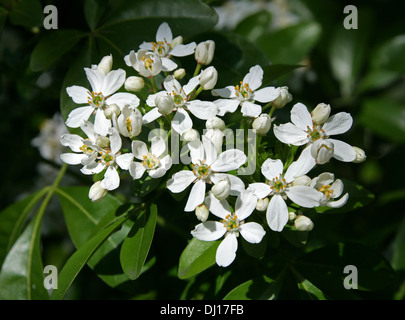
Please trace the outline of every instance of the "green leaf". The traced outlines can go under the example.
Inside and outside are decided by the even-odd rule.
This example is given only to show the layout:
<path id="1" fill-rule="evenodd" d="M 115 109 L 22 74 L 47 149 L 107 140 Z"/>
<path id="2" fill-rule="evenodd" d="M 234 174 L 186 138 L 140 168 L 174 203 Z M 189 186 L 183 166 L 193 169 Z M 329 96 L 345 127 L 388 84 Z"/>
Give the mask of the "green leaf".
<path id="1" fill-rule="evenodd" d="M 394 142 L 401 143 L 405 143 L 405 120 L 403 110 L 404 112 L 403 104 L 396 102 L 391 99 L 373 98 L 375 99 L 366 99 L 363 104 L 359 119 L 360 123 L 365 127 L 371 130 L 380 136 Z"/>
<path id="2" fill-rule="evenodd" d="M 405 62 L 403 58 L 405 55 L 405 34 L 400 34 L 386 41 L 377 48 L 373 54 L 371 62 L 373 68 L 379 68 L 397 72 L 397 73 L 401 73 L 405 72 Z"/>
<path id="3" fill-rule="evenodd" d="M 153 191 L 158 187 L 161 186 L 161 180 L 163 179 L 157 178 L 159 179 L 152 178 L 148 175 L 145 175 L 144 178 L 140 179 L 135 179 L 132 183 L 132 187 L 134 195 L 140 197 L 144 197 L 151 193 Z"/>
<path id="4" fill-rule="evenodd" d="M 40 231 L 42 215 L 37 215 L 29 224 L 10 250 L 3 264 L 0 275 L 0 299 L 5 300 L 40 300 L 49 299 L 48 293 L 44 286 L 44 276 L 40 248 Z"/>
<path id="5" fill-rule="evenodd" d="M 85 0 L 84 3 L 84 12 L 87 24 L 88 24 L 91 30 L 94 30 L 96 27 L 105 10 L 106 6 L 106 1 L 101 0 Z"/>
<path id="6" fill-rule="evenodd" d="M 0 32 L 2 31 L 8 16 L 8 12 L 5 8 L 1 7 L 0 8 Z"/>
<path id="7" fill-rule="evenodd" d="M 154 235 L 157 217 L 157 206 L 153 203 L 149 208 L 149 210 L 143 210 L 138 217 L 123 243 L 120 252 L 120 260 L 123 271 L 131 280 L 138 278 L 146 260 Z"/>
<path id="8" fill-rule="evenodd" d="M 193 238 L 189 243 L 182 253 L 180 257 L 179 263 L 178 276 L 181 279 L 186 279 L 198 274 L 211 266 L 215 263 L 215 259 L 216 251 L 221 241 L 222 240 L 212 241 L 203 241 Z"/>
<path id="9" fill-rule="evenodd" d="M 405 217 L 400 224 L 397 230 L 395 238 L 393 242 L 393 248 L 392 265 L 395 270 L 405 270 Z"/>
<path id="10" fill-rule="evenodd" d="M 275 65 L 270 65 L 262 67 L 264 72 L 263 78 L 262 87 L 270 85 L 272 83 L 277 80 L 281 77 L 287 75 L 296 69 L 299 68 L 305 67 L 306 66 L 299 65 L 277 64 L 273 64 Z"/>
<path id="11" fill-rule="evenodd" d="M 16 6 L 11 10 L 9 15 L 11 23 L 15 25 L 27 27 L 29 28 L 42 26 L 44 18 L 43 9 L 40 0 L 21 0 L 16 2 Z"/>
<path id="12" fill-rule="evenodd" d="M 290 266 L 290 269 L 293 275 L 295 276 L 300 295 L 303 300 L 325 300 L 327 299 L 323 293 L 323 292 L 307 279 L 306 279 L 292 266 Z"/>
<path id="13" fill-rule="evenodd" d="M 264 33 L 268 30 L 270 25 L 271 19 L 271 15 L 268 11 L 264 10 L 265 11 L 260 11 L 249 16 L 244 19 L 235 27 L 234 32 L 237 33 L 254 42 Z"/>
<path id="14" fill-rule="evenodd" d="M 1 266 L 8 252 L 11 248 L 20 235 L 25 225 L 27 217 L 34 207 L 44 195 L 48 190 L 48 188 L 45 188 L 32 194 L 19 201 L 12 204 L 4 210 L 0 212 L 0 266 Z"/>
<path id="15" fill-rule="evenodd" d="M 75 251 L 65 264 L 60 273 L 58 279 L 58 289 L 53 291 L 52 300 L 58 300 L 63 299 L 73 282 L 83 267 L 102 245 L 106 241 L 121 227 L 128 218 L 128 214 L 125 213 L 115 219 L 112 223 L 88 240 L 85 244 Z"/>
<path id="16" fill-rule="evenodd" d="M 33 71 L 43 71 L 48 69 L 60 59 L 80 41 L 84 36 L 85 38 L 85 33 L 77 30 L 70 30 L 67 29 L 63 30 L 56 30 L 51 32 L 42 38 L 38 43 L 32 52 L 30 60 L 30 69 Z"/>

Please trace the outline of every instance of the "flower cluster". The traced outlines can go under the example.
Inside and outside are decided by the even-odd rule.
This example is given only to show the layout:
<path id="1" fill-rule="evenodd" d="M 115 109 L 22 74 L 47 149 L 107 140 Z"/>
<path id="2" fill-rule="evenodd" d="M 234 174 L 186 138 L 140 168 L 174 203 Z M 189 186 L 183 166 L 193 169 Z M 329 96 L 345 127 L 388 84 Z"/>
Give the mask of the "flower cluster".
<path id="1" fill-rule="evenodd" d="M 99 64 L 84 69 L 91 88 L 72 86 L 66 89 L 67 93 L 78 106 L 67 116 L 66 125 L 71 128 L 81 128 L 84 135 L 66 133 L 61 136 L 61 144 L 70 148 L 73 152 L 61 154 L 61 158 L 65 163 L 82 166 L 81 172 L 86 175 L 97 175 L 97 180 L 90 189 L 89 196 L 94 202 L 118 187 L 126 171 L 132 179 L 160 179 L 170 193 L 189 192 L 183 211 L 195 213 L 200 222 L 190 234 L 203 242 L 223 239 L 217 249 L 216 261 L 219 266 L 229 266 L 235 259 L 239 234 L 250 243 L 261 243 L 267 231 L 281 232 L 286 226 L 298 231 L 310 231 L 313 227 L 312 221 L 294 208 L 339 207 L 344 205 L 349 197 L 347 193 L 342 196 L 344 188 L 342 181 L 327 171 L 312 179 L 307 174 L 315 167 L 327 163 L 333 159 L 346 162 L 362 162 L 365 158 L 363 150 L 331 137 L 349 131 L 353 121 L 349 113 L 341 112 L 331 116 L 331 106 L 322 103 L 311 111 L 301 103 L 296 103 L 291 110 L 291 122 L 272 126 L 276 140 L 291 147 L 290 159 L 268 158 L 261 164 L 260 176 L 242 170 L 252 157 L 230 143 L 224 143 L 228 126 L 222 118 L 228 113 L 235 113 L 243 118 L 243 128 L 265 139 L 271 139 L 269 133 L 275 118 L 272 114 L 293 100 L 287 87 L 263 86 L 263 68 L 255 64 L 238 83 L 221 88 L 215 88 L 219 74 L 214 66 L 210 66 L 215 54 L 215 43 L 210 40 L 199 43 L 184 44 L 181 36 L 174 38 L 169 25 L 163 22 L 157 30 L 155 42 L 143 42 L 138 49 L 130 51 L 124 60 L 133 76 L 122 69 L 112 70 L 113 59 L 111 55 L 104 57 Z M 169 136 L 177 133 L 184 143 L 189 162 L 179 164 L 173 154 L 175 147 L 169 144 Z M 176 59 L 194 54 L 196 65 L 195 73 L 189 77 Z M 147 141 L 142 141 L 140 134 L 146 130 L 155 134 Z M 208 91 L 212 98 L 205 100 L 197 99 L 202 91 Z M 205 131 L 200 135 L 196 123 L 205 121 Z M 137 92 L 147 92 L 147 99 L 141 99 Z M 211 212 L 219 221 L 208 220 Z M 250 140 L 244 140 L 243 145 L 249 144 Z M 304 147 L 297 155 L 300 146 Z M 253 176 L 262 178 L 256 181 Z"/>

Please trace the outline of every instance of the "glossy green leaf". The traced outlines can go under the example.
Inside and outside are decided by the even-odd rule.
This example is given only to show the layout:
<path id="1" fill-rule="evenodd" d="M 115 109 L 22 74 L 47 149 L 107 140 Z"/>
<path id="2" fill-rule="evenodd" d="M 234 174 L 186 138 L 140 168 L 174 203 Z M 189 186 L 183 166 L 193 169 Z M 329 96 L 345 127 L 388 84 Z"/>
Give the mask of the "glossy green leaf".
<path id="1" fill-rule="evenodd" d="M 120 260 L 123 271 L 131 280 L 138 278 L 141 273 L 142 268 L 146 260 L 154 235 L 157 216 L 157 206 L 153 203 L 148 210 L 143 210 L 137 218 L 133 226 L 129 232 L 122 245 L 120 252 Z"/>
<path id="2" fill-rule="evenodd" d="M 277 64 L 273 64 L 275 65 L 270 65 L 262 67 L 264 72 L 263 78 L 262 87 L 270 85 L 281 77 L 289 74 L 293 71 L 299 68 L 303 68 L 305 66 L 299 65 Z"/>
<path id="3" fill-rule="evenodd" d="M 62 300 L 75 279 L 84 266 L 103 244 L 106 240 L 107 241 L 128 218 L 128 214 L 123 214 L 116 218 L 112 223 L 88 240 L 84 245 L 77 249 L 64 265 L 58 277 L 58 289 L 53 291 L 52 300 Z"/>
<path id="4" fill-rule="evenodd" d="M 312 283 L 307 279 L 305 279 L 293 266 L 289 266 L 292 273 L 296 279 L 299 292 L 300 295 L 303 300 L 327 300 L 327 299 L 321 290 Z"/>
<path id="5" fill-rule="evenodd" d="M 107 4 L 105 0 L 85 0 L 84 3 L 84 12 L 87 24 L 88 24 L 91 30 L 94 30 L 99 22 L 107 6 L 106 4 Z"/>
<path id="6" fill-rule="evenodd" d="M 29 28 L 42 26 L 44 18 L 43 9 L 40 0 L 19 0 L 21 1 L 16 1 L 16 5 L 11 9 L 9 16 L 11 24 L 27 27 Z"/>
<path id="7" fill-rule="evenodd" d="M 400 224 L 397 230 L 395 238 L 393 242 L 393 248 L 392 265 L 395 270 L 405 270 L 405 217 Z"/>
<path id="8" fill-rule="evenodd" d="M 0 213 L 0 266 L 1 266 L 8 252 L 11 248 L 20 235 L 26 223 L 26 219 L 35 206 L 48 190 L 48 188 L 45 188 L 28 196 L 21 200 L 14 203 L 2 211 Z"/>
<path id="9" fill-rule="evenodd" d="M 41 222 L 42 216 L 37 215 L 29 224 L 14 244 L 8 254 L 3 264 L 0 274 L 0 300 L 40 300 L 49 299 L 49 295 L 44 286 L 44 279 L 43 266 L 41 257 L 40 242 Z"/>
<path id="10" fill-rule="evenodd" d="M 373 68 L 379 68 L 394 71 L 400 73 L 405 72 L 405 62 L 403 58 L 405 55 L 405 34 L 400 34 L 386 41 L 377 48 L 373 54 L 371 62 Z"/>
<path id="11" fill-rule="evenodd" d="M 215 264 L 215 259 L 216 251 L 221 241 L 220 240 L 214 241 L 203 241 L 193 238 L 189 243 L 182 253 L 180 257 L 179 263 L 178 276 L 181 279 L 186 279 L 198 274 L 211 266 Z"/>
<path id="12" fill-rule="evenodd" d="M 264 33 L 269 29 L 271 20 L 271 13 L 265 10 L 264 11 L 260 11 L 249 16 L 242 20 L 235 28 L 233 32 L 237 33 L 254 42 L 256 40 Z"/>

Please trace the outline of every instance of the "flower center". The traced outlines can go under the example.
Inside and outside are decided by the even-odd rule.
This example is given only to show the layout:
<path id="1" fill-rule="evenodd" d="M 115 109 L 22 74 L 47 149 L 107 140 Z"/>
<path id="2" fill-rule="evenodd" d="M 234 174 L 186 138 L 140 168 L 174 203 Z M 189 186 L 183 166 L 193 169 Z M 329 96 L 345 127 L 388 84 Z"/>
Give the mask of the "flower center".
<path id="1" fill-rule="evenodd" d="M 170 47 L 170 44 L 164 38 L 164 41 L 162 41 L 152 42 L 152 50 L 158 54 L 158 55 L 163 57 L 167 55 L 168 52 Z"/>
<path id="2" fill-rule="evenodd" d="M 105 99 L 102 93 L 100 91 L 99 93 L 95 92 L 91 91 L 93 92 L 88 91 L 89 96 L 88 99 L 88 103 L 94 107 L 96 108 L 100 108 L 104 106 L 105 100 Z"/>
<path id="3" fill-rule="evenodd" d="M 325 133 L 324 132 L 322 128 L 321 130 L 319 126 L 315 126 L 311 129 L 308 125 L 307 128 L 306 132 L 308 133 L 307 136 L 311 142 L 313 142 L 317 140 L 325 137 Z"/>
<path id="4" fill-rule="evenodd" d="M 154 63 L 152 59 L 149 57 L 143 56 L 142 59 L 143 63 L 144 61 L 145 68 L 151 70 L 149 71 L 153 71 L 153 63 Z"/>
<path id="5" fill-rule="evenodd" d="M 125 121 L 126 127 L 128 132 L 131 133 L 132 131 L 132 121 L 128 116 L 128 119 L 127 117 Z"/>
<path id="6" fill-rule="evenodd" d="M 211 170 L 210 166 L 206 165 L 204 160 L 200 161 L 198 162 L 200 163 L 194 164 L 192 166 L 192 171 L 197 178 L 200 179 L 207 179 L 211 172 Z"/>
<path id="7" fill-rule="evenodd" d="M 236 96 L 240 99 L 244 99 L 245 100 L 249 99 L 252 93 L 252 91 L 250 88 L 248 83 L 243 83 L 243 81 L 240 82 L 240 87 L 239 85 L 235 86 L 235 92 Z"/>
<path id="8" fill-rule="evenodd" d="M 110 154 L 111 152 L 111 150 L 109 149 L 101 149 L 99 152 L 99 161 L 100 163 L 104 163 L 107 166 L 109 166 L 113 164 L 115 160 L 115 159 L 114 155 Z"/>
<path id="9" fill-rule="evenodd" d="M 154 154 L 148 153 L 147 154 L 143 156 L 143 158 L 142 165 L 143 165 L 145 169 L 150 170 L 155 169 L 159 166 L 160 162 L 160 160 Z"/>
<path id="10" fill-rule="evenodd" d="M 333 193 L 333 190 L 329 188 L 332 187 L 328 184 L 329 185 L 322 185 L 321 188 L 318 189 L 318 191 L 322 192 L 327 198 L 329 200 Z"/>
<path id="11" fill-rule="evenodd" d="M 221 222 L 223 223 L 228 232 L 233 232 L 238 231 L 240 224 L 239 220 L 235 214 L 228 214 Z"/>
<path id="12" fill-rule="evenodd" d="M 171 94 L 169 91 L 168 95 L 172 96 L 173 98 L 174 103 L 176 107 L 179 107 L 184 105 L 187 100 L 186 94 L 184 92 L 182 87 L 179 92 L 177 92 L 173 90 Z"/>
<path id="13" fill-rule="evenodd" d="M 276 192 L 276 193 L 280 193 L 284 192 L 287 187 L 287 184 L 285 178 L 284 178 L 281 173 L 280 176 L 276 178 L 274 178 L 270 181 L 269 182 L 270 188 Z"/>

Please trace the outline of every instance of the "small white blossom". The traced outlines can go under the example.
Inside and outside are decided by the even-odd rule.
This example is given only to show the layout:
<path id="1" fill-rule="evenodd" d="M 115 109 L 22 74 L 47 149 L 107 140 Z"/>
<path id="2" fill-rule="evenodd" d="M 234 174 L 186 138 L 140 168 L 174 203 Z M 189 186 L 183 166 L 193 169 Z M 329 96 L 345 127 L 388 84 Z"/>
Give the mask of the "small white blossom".
<path id="1" fill-rule="evenodd" d="M 118 129 L 119 133 L 126 137 L 132 138 L 137 136 L 141 133 L 142 129 L 142 116 L 141 112 L 137 109 L 133 109 L 128 106 L 125 106 L 122 111 L 118 118 L 114 118 L 113 123 L 115 123 L 115 127 Z"/>
<path id="2" fill-rule="evenodd" d="M 342 195 L 344 187 L 343 182 L 339 179 L 334 180 L 334 174 L 332 173 L 326 172 L 321 174 L 317 177 L 313 179 L 311 183 L 311 187 L 312 187 L 319 191 L 322 195 L 320 206 L 326 206 L 334 208 L 339 208 L 346 204 L 350 194 L 347 193 L 338 200 L 335 200 Z"/>
<path id="3" fill-rule="evenodd" d="M 132 67 L 141 75 L 148 78 L 153 77 L 159 74 L 162 70 L 162 60 L 158 55 L 153 52 L 142 49 L 135 53 L 132 49 L 129 54 L 124 57 L 124 60 L 127 66 Z"/>

